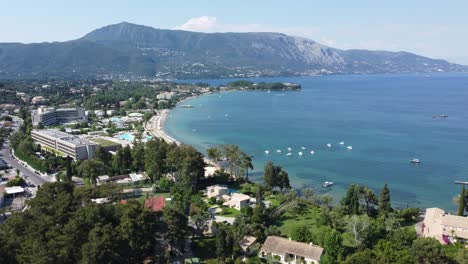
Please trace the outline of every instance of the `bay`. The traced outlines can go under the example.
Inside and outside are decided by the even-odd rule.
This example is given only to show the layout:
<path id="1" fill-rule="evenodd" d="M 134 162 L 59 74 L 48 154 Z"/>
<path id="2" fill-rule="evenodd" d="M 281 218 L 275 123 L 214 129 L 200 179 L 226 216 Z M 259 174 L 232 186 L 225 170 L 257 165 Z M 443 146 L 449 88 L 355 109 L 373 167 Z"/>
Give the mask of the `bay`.
<path id="1" fill-rule="evenodd" d="M 281 165 L 288 171 L 293 187 L 298 188 L 309 187 L 320 193 L 329 193 L 338 201 L 344 194 L 348 186 L 354 183 L 367 185 L 378 193 L 385 183 L 389 184 L 393 205 L 397 207 L 409 206 L 422 208 L 438 206 L 450 211 L 456 208 L 452 200 L 460 191 L 461 186 L 454 184 L 455 180 L 468 180 L 468 74 L 433 74 L 429 77 L 418 74 L 401 75 L 353 75 L 282 78 L 257 78 L 251 80 L 270 82 L 276 81 L 300 83 L 303 90 L 286 92 L 242 91 L 215 93 L 199 97 L 188 101 L 194 108 L 174 108 L 165 124 L 166 132 L 180 141 L 194 146 L 205 154 L 208 147 L 219 144 L 235 144 L 254 157 L 254 170 L 251 176 L 253 180 L 261 180 L 263 165 L 269 160 Z M 192 80 L 188 82 L 204 82 L 216 85 L 228 83 L 230 79 Z M 323 181 L 332 181 L 336 184 L 329 188 L 322 188 Z M 423 162 L 419 165 L 409 163 L 411 158 L 418 158 Z M 449 118 L 432 118 L 440 114 L 447 114 Z M 288 146 L 292 149 L 292 156 L 286 156 Z M 345 146 L 353 146 L 351 151 Z M 269 150 L 270 154 L 265 154 L 265 150 Z M 316 154 L 310 155 L 312 149 Z"/>

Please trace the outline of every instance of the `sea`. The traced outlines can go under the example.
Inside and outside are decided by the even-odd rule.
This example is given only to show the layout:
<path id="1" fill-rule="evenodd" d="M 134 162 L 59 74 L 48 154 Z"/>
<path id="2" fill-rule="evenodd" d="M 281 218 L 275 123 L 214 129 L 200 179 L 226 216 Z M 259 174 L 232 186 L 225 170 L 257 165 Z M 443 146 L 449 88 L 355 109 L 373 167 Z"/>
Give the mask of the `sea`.
<path id="1" fill-rule="evenodd" d="M 308 77 L 254 78 L 249 80 L 257 82 L 288 82 L 299 83 L 303 88 L 299 91 L 232 91 L 209 94 L 187 101 L 193 108 L 175 107 L 164 125 L 167 133 L 181 142 L 192 145 L 205 154 L 208 147 L 223 144 L 234 144 L 253 157 L 254 169 L 250 174 L 250 180 L 260 181 L 265 163 L 270 160 L 281 166 L 288 172 L 292 186 L 297 189 L 310 188 L 320 194 L 329 193 L 337 203 L 344 195 L 349 185 L 354 184 L 367 185 L 378 194 L 385 183 L 389 186 L 393 206 L 398 208 L 415 207 L 440 207 L 453 212 L 456 208 L 453 198 L 461 191 L 461 185 L 455 184 L 457 180 L 468 181 L 468 74 L 442 73 L 434 74 L 342 75 Z M 202 82 L 217 86 L 232 81 L 232 79 L 216 79 L 212 80 L 189 80 L 184 82 Z M 331 187 L 322 187 L 325 181 L 335 182 Z M 421 164 L 411 164 L 410 159 L 418 158 Z"/>

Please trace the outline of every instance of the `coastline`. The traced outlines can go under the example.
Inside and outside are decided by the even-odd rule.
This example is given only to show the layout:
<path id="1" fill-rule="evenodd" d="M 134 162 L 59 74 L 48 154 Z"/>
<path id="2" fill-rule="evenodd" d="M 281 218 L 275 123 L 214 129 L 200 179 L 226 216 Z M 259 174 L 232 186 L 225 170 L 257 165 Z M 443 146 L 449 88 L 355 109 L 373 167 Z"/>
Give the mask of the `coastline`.
<path id="1" fill-rule="evenodd" d="M 185 144 L 179 141 L 167 133 L 164 128 L 165 123 L 170 115 L 171 109 L 165 109 L 160 111 L 157 115 L 154 116 L 146 123 L 145 128 L 150 134 L 154 136 L 162 139 L 169 143 L 173 143 L 178 145 Z M 206 168 L 209 174 L 213 174 L 215 170 L 220 169 L 220 167 L 212 160 L 205 156 L 204 157 L 205 163 L 209 166 Z M 192 96 L 188 97 L 178 102 L 177 102 L 176 106 L 182 104 L 182 103 L 206 94 L 211 94 L 209 93 L 204 93 L 200 95 Z M 213 167 L 210 169 L 207 169 L 209 167 Z"/>

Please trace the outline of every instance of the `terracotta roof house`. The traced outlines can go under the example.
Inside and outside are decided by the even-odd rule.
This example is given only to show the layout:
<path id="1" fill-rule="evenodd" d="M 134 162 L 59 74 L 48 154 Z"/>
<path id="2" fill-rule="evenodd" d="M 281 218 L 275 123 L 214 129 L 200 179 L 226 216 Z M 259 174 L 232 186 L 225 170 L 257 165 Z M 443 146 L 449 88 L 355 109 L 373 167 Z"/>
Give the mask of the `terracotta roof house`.
<path id="1" fill-rule="evenodd" d="M 275 236 L 269 236 L 266 240 L 261 249 L 259 255 L 261 258 L 265 258 L 269 256 L 273 257 L 277 262 L 282 263 L 288 263 L 297 264 L 301 263 L 314 264 L 318 264 L 320 260 L 323 250 L 324 249 L 311 243 L 309 244 L 291 240 L 286 238 Z"/>
<path id="2" fill-rule="evenodd" d="M 145 200 L 145 207 L 153 211 L 154 212 L 161 212 L 165 205 L 165 198 L 161 196 L 159 196 L 157 197 L 149 198 Z"/>

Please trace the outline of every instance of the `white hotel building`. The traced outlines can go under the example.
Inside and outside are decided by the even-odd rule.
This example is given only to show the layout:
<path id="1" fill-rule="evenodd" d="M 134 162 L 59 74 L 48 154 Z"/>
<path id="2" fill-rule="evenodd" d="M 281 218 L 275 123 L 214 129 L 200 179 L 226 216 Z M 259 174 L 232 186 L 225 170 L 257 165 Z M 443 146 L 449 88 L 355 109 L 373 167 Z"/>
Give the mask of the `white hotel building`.
<path id="1" fill-rule="evenodd" d="M 74 122 L 82 122 L 87 120 L 84 108 L 79 107 L 73 108 L 59 108 L 57 109 L 44 107 L 40 107 L 32 112 L 32 122 L 34 126 L 41 124 L 45 126 L 60 124 Z"/>
<path id="2" fill-rule="evenodd" d="M 75 160 L 81 160 L 92 159 L 94 155 L 94 152 L 97 146 L 97 144 L 76 136 L 53 129 L 46 129 L 44 130 L 33 130 L 31 133 L 32 138 L 36 143 L 40 144 L 42 148 L 48 151 L 53 152 L 59 155 L 64 156 L 69 156 Z"/>

